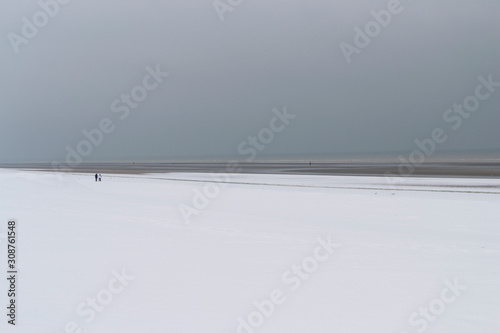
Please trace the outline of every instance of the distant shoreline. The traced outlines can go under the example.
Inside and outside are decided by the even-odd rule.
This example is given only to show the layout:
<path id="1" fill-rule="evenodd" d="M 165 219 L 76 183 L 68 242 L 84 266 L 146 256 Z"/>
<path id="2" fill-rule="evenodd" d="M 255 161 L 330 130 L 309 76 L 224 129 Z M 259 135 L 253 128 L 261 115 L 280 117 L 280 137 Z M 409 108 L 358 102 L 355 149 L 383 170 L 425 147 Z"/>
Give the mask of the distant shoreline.
<path id="1" fill-rule="evenodd" d="M 48 163 L 32 163 L 0 164 L 0 168 L 9 169 L 21 169 L 59 172 L 92 173 L 142 174 L 147 173 L 226 173 L 265 174 L 327 175 L 332 175 L 384 176 L 390 173 L 392 177 L 403 176 L 475 177 L 492 178 L 500 178 L 500 162 L 452 162 L 426 163 L 419 166 L 414 166 L 414 171 L 395 163 L 350 163 L 346 162 L 334 163 L 328 163 L 312 162 L 310 166 L 308 162 L 299 163 L 269 162 L 237 163 L 238 170 L 234 170 L 234 165 L 220 162 L 212 163 L 83 163 L 72 168 L 55 166 Z"/>

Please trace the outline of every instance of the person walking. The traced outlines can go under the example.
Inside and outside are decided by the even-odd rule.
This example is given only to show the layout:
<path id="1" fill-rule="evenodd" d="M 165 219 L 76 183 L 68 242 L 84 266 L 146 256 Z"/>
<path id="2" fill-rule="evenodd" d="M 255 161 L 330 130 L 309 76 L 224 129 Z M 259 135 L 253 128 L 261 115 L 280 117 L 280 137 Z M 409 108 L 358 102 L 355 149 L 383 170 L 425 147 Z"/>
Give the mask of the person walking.
<path id="1" fill-rule="evenodd" d="M 101 182 L 102 176 L 99 172 L 98 177 L 99 182 Z"/>
<path id="2" fill-rule="evenodd" d="M 97 183 L 98 179 L 98 175 L 96 172 L 95 176 L 95 180 Z"/>

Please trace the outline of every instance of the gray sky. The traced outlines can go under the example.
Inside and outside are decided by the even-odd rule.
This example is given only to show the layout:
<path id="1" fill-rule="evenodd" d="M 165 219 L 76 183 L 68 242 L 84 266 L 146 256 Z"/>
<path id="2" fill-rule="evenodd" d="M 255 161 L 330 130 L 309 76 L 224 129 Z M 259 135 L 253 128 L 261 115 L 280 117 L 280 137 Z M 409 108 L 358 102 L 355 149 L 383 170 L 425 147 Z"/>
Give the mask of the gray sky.
<path id="1" fill-rule="evenodd" d="M 401 0 L 399 7 L 390 1 L 332 0 L 243 0 L 238 6 L 228 7 L 229 0 L 220 0 L 219 7 L 233 10 L 218 13 L 211 0 L 127 1 L 72 0 L 67 4 L 47 7 L 53 17 L 42 13 L 37 1 L 3 1 L 0 7 L 0 110 L 0 162 L 65 160 L 69 147 L 76 152 L 79 144 L 86 139 L 81 130 L 94 130 L 105 117 L 112 122 L 113 130 L 91 145 L 89 155 L 81 156 L 83 161 L 110 160 L 225 158 L 250 158 L 249 149 L 255 149 L 258 157 L 310 156 L 333 157 L 348 153 L 410 152 L 417 148 L 414 140 L 430 138 L 433 129 L 442 128 L 448 139 L 436 145 L 437 151 L 500 151 L 500 86 L 490 92 L 486 86 L 479 89 L 483 97 L 475 112 L 466 112 L 467 119 L 455 111 L 446 115 L 446 110 L 475 95 L 480 76 L 500 83 L 500 19 L 500 2 L 485 0 Z M 149 86 L 157 86 L 124 118 L 126 105 L 120 98 L 142 84 L 148 68 L 170 73 L 159 83 L 152 78 L 147 79 Z M 262 133 L 267 140 L 260 152 L 247 139 L 269 127 L 277 108 L 282 113 L 285 106 L 288 113 L 296 116 L 269 140 L 269 130 Z M 369 46 L 360 48 L 347 59 L 340 45 L 355 47 L 355 27 L 365 30 L 367 25 L 372 28 Z M 394 10 L 389 21 L 381 13 L 385 27 L 375 21 L 372 11 L 387 10 L 388 6 Z M 38 33 L 29 30 L 23 16 L 32 24 L 38 19 Z M 122 111 L 113 113 L 112 104 L 117 98 Z M 41 0 L 53 4 L 54 0 Z"/>

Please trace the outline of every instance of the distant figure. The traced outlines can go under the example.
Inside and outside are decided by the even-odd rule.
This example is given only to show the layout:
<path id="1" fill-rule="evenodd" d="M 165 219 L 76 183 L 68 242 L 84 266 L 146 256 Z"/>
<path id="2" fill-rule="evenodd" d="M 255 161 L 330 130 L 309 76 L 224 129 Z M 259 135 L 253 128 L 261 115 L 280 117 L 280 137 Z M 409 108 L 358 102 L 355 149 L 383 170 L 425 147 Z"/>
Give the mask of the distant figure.
<path id="1" fill-rule="evenodd" d="M 101 174 L 98 174 L 98 178 L 99 182 L 101 182 L 102 176 Z"/>
<path id="2" fill-rule="evenodd" d="M 98 175 L 96 172 L 95 176 L 95 180 L 97 183 L 98 179 Z"/>
<path id="3" fill-rule="evenodd" d="M 309 166 L 311 166 L 311 162 L 309 162 Z"/>

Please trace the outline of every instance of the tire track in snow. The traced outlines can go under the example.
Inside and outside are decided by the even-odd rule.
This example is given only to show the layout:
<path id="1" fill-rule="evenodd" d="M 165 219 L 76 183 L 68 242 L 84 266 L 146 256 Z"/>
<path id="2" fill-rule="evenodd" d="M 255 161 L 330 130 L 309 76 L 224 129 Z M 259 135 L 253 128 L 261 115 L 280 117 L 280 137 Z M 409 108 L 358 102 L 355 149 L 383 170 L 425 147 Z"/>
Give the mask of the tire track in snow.
<path id="1" fill-rule="evenodd" d="M 209 183 L 230 184 L 237 185 L 260 186 L 286 187 L 299 188 L 337 189 L 350 190 L 388 191 L 397 192 L 395 191 L 406 192 L 426 192 L 449 193 L 474 194 L 481 194 L 500 195 L 500 192 L 478 191 L 470 191 L 427 189 L 396 188 L 368 187 L 335 186 L 304 185 L 298 184 L 287 184 L 265 183 L 242 182 L 238 181 L 221 181 L 211 180 L 189 179 L 166 178 L 152 177 L 144 177 L 122 176 L 113 175 L 113 178 L 150 179 L 167 181 L 201 183 Z"/>

